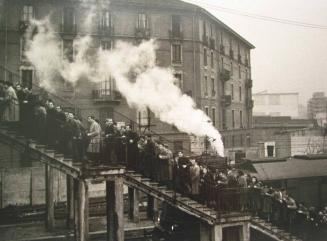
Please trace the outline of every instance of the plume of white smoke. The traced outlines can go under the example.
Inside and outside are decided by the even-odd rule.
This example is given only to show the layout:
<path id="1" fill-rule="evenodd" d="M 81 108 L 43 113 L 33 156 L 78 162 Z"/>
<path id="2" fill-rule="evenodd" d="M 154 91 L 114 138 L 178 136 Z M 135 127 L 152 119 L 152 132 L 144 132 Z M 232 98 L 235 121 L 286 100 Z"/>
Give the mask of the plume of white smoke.
<path id="1" fill-rule="evenodd" d="M 34 66 L 37 71 L 38 78 L 42 87 L 49 89 L 53 87 L 53 81 L 56 77 L 60 76 L 60 72 L 63 68 L 64 64 L 61 55 L 61 43 L 59 38 L 55 35 L 53 30 L 50 25 L 49 18 L 40 21 L 36 20 L 33 20 L 33 26 L 37 26 L 37 34 L 34 35 L 35 27 L 30 27 L 27 32 L 26 36 L 27 42 L 27 50 L 25 54 L 28 59 Z M 33 42 L 29 40 L 33 38 Z"/>
<path id="2" fill-rule="evenodd" d="M 158 67 L 155 63 L 156 55 L 156 46 L 154 40 L 144 42 L 137 46 L 121 42 L 117 43 L 116 48 L 110 51 L 101 49 L 92 56 L 89 53 L 92 43 L 92 38 L 88 36 L 79 39 L 74 46 L 76 53 L 75 60 L 70 64 L 65 58 L 61 58 L 59 39 L 54 34 L 49 25 L 49 21 L 39 23 L 42 27 L 30 43 L 27 55 L 28 59 L 35 67 L 45 88 L 51 88 L 58 73 L 66 80 L 74 84 L 81 78 L 86 78 L 91 81 L 99 81 L 103 80 L 103 76 L 111 76 L 115 79 L 117 88 L 123 95 L 131 107 L 138 108 L 148 107 L 161 121 L 174 125 L 181 131 L 201 137 L 207 136 L 220 156 L 224 156 L 223 145 L 219 132 L 210 122 L 209 117 L 202 111 L 197 108 L 192 98 L 182 93 L 180 89 L 174 84 L 174 77 L 171 69 Z"/>
<path id="3" fill-rule="evenodd" d="M 133 46 L 129 44 L 120 42 L 113 51 L 100 51 L 99 56 L 99 72 L 106 74 L 111 74 L 116 81 L 117 88 L 126 98 L 129 105 L 140 108 L 146 106 L 162 121 L 174 125 L 181 131 L 198 136 L 207 136 L 211 142 L 213 147 L 217 150 L 218 154 L 222 156 L 224 155 L 221 137 L 217 129 L 211 124 L 208 116 L 202 111 L 197 108 L 192 98 L 182 93 L 180 89 L 174 84 L 174 77 L 171 69 L 158 67 L 155 63 L 156 55 L 155 51 L 156 47 L 154 41 L 150 41 L 144 42 L 138 46 Z"/>

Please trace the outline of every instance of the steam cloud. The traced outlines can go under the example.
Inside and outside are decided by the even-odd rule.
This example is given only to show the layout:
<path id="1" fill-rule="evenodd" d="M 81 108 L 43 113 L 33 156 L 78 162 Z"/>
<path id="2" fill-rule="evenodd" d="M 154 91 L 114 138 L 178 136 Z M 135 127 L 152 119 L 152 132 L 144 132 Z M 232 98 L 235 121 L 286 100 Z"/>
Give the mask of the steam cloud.
<path id="1" fill-rule="evenodd" d="M 211 124 L 210 119 L 204 112 L 197 108 L 192 98 L 182 93 L 180 89 L 174 84 L 174 76 L 172 70 L 168 68 L 163 68 L 156 66 L 156 44 L 154 40 L 143 42 L 138 46 L 123 42 L 118 42 L 115 48 L 111 50 L 98 49 L 94 52 L 92 47 L 93 43 L 91 36 L 85 36 L 75 41 L 74 48 L 76 52 L 75 57 L 73 62 L 68 61 L 62 54 L 61 40 L 54 32 L 48 19 L 33 22 L 37 26 L 38 32 L 32 37 L 32 30 L 28 31 L 27 39 L 29 39 L 27 51 L 26 55 L 28 59 L 35 67 L 41 85 L 52 92 L 59 78 L 62 78 L 75 86 L 81 78 L 94 82 L 102 81 L 106 77 L 112 76 L 115 80 L 116 87 L 126 99 L 128 104 L 133 108 L 141 109 L 147 107 L 162 121 L 175 126 L 181 131 L 201 137 L 207 136 L 213 148 L 217 151 L 220 156 L 224 156 L 224 149 L 220 134 L 216 128 Z M 91 22 L 90 17 L 86 17 L 87 21 Z"/>

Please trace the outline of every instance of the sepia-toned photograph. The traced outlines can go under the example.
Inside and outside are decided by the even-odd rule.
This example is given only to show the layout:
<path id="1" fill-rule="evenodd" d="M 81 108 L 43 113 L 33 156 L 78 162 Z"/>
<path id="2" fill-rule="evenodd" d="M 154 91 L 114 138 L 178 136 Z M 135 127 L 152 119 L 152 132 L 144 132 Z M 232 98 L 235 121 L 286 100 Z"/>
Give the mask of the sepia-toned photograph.
<path id="1" fill-rule="evenodd" d="M 0 0 L 0 241 L 327 241 L 327 0 L 283 0 Z"/>

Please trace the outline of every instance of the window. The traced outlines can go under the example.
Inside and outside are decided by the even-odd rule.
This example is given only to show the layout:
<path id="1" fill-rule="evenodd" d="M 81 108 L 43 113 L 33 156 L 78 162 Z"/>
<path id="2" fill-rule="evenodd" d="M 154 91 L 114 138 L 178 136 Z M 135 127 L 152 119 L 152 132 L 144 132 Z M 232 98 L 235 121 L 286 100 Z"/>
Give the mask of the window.
<path id="1" fill-rule="evenodd" d="M 234 66 L 233 68 L 233 62 L 231 62 L 230 65 L 230 73 L 232 77 L 233 75 L 233 70 Z"/>
<path id="2" fill-rule="evenodd" d="M 67 32 L 71 32 L 74 31 L 75 21 L 75 16 L 74 9 L 72 8 L 66 8 L 64 9 L 63 18 L 63 31 Z"/>
<path id="3" fill-rule="evenodd" d="M 234 86 L 235 85 L 231 84 L 231 97 L 233 101 L 234 99 Z"/>
<path id="4" fill-rule="evenodd" d="M 183 151 L 183 141 L 181 141 L 175 140 L 173 143 L 174 149 L 175 154 L 176 152 Z"/>
<path id="5" fill-rule="evenodd" d="M 240 128 L 243 128 L 243 113 L 241 109 L 240 114 Z"/>
<path id="6" fill-rule="evenodd" d="M 204 76 L 204 95 L 207 96 L 208 94 L 208 80 L 207 76 Z"/>
<path id="7" fill-rule="evenodd" d="M 69 62 L 73 62 L 74 58 L 74 53 L 73 40 L 63 40 L 63 55 Z"/>
<path id="8" fill-rule="evenodd" d="M 22 69 L 21 72 L 21 84 L 23 88 L 27 87 L 28 89 L 32 89 L 33 79 L 33 70 L 27 69 Z"/>
<path id="9" fill-rule="evenodd" d="M 236 111 L 232 110 L 232 127 L 235 128 L 235 112 Z"/>
<path id="10" fill-rule="evenodd" d="M 138 18 L 137 27 L 140 29 L 146 29 L 148 25 L 148 21 L 147 16 L 145 13 L 140 13 L 138 14 Z"/>
<path id="11" fill-rule="evenodd" d="M 278 95 L 270 95 L 269 98 L 269 104 L 272 105 L 280 105 L 280 96 Z"/>
<path id="12" fill-rule="evenodd" d="M 212 123 L 214 127 L 216 124 L 216 109 L 214 108 L 212 108 Z"/>
<path id="13" fill-rule="evenodd" d="M 265 157 L 275 157 L 275 142 L 266 142 L 264 143 L 265 149 Z"/>
<path id="14" fill-rule="evenodd" d="M 179 15 L 172 15 L 172 33 L 174 37 L 176 37 L 180 36 L 181 28 L 181 19 Z"/>
<path id="15" fill-rule="evenodd" d="M 206 36 L 207 36 L 206 23 L 207 22 L 203 21 L 203 35 Z"/>
<path id="16" fill-rule="evenodd" d="M 104 10 L 103 12 L 102 10 L 100 21 L 100 28 L 103 29 L 109 29 L 111 25 L 111 21 L 110 12 L 108 10 Z"/>
<path id="17" fill-rule="evenodd" d="M 181 63 L 182 59 L 181 50 L 181 45 L 179 44 L 172 44 L 172 62 L 175 63 Z"/>
<path id="18" fill-rule="evenodd" d="M 241 66 L 239 64 L 238 69 L 239 80 L 240 78 L 241 80 Z"/>
<path id="19" fill-rule="evenodd" d="M 146 127 L 150 125 L 151 118 L 150 114 L 150 110 L 148 108 L 144 108 L 144 109 L 138 111 L 138 124 L 142 127 Z"/>
<path id="20" fill-rule="evenodd" d="M 242 101 L 242 88 L 243 87 L 239 86 L 239 101 Z"/>
<path id="21" fill-rule="evenodd" d="M 24 5 L 23 8 L 21 19 L 23 21 L 29 21 L 34 18 L 34 7 L 30 5 Z"/>
<path id="22" fill-rule="evenodd" d="M 211 51 L 211 68 L 214 68 L 214 53 L 215 52 Z"/>
<path id="23" fill-rule="evenodd" d="M 215 86 L 215 79 L 213 78 L 211 78 L 212 94 L 212 96 L 215 96 L 216 95 Z"/>
<path id="24" fill-rule="evenodd" d="M 209 115 L 209 107 L 205 107 L 205 112 L 208 117 Z"/>
<path id="25" fill-rule="evenodd" d="M 22 37 L 20 42 L 21 46 L 20 47 L 20 52 L 21 50 L 20 55 L 21 61 L 26 61 L 26 58 L 27 60 L 25 53 L 26 55 L 26 42 L 27 42 L 25 38 L 26 37 Z"/>
<path id="26" fill-rule="evenodd" d="M 104 50 L 110 50 L 111 48 L 111 41 L 101 41 L 101 48 Z"/>
<path id="27" fill-rule="evenodd" d="M 214 25 L 210 24 L 210 35 L 212 38 L 213 34 L 213 26 Z"/>
<path id="28" fill-rule="evenodd" d="M 99 94 L 97 95 L 101 98 L 102 97 L 107 97 L 111 95 L 112 93 L 112 81 L 110 77 L 106 78 L 103 82 L 102 80 L 99 84 L 98 82 L 99 90 L 98 88 Z"/>
<path id="29" fill-rule="evenodd" d="M 175 73 L 174 76 L 175 79 L 174 84 L 180 88 L 181 89 L 183 88 L 182 75 L 181 73 Z"/>
<path id="30" fill-rule="evenodd" d="M 224 59 L 225 58 L 221 57 L 221 70 L 225 69 L 224 68 Z"/>
<path id="31" fill-rule="evenodd" d="M 204 48 L 204 56 L 203 54 L 204 60 L 204 66 L 207 66 L 207 50 L 208 49 Z"/>

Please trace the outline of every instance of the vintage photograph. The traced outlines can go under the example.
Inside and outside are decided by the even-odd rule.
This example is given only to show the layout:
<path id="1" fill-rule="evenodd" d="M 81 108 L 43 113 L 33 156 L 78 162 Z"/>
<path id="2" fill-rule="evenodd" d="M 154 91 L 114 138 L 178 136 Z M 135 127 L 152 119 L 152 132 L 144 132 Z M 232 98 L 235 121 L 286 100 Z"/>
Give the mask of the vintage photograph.
<path id="1" fill-rule="evenodd" d="M 0 241 L 327 241 L 327 0 L 281 0 L 0 0 Z"/>

